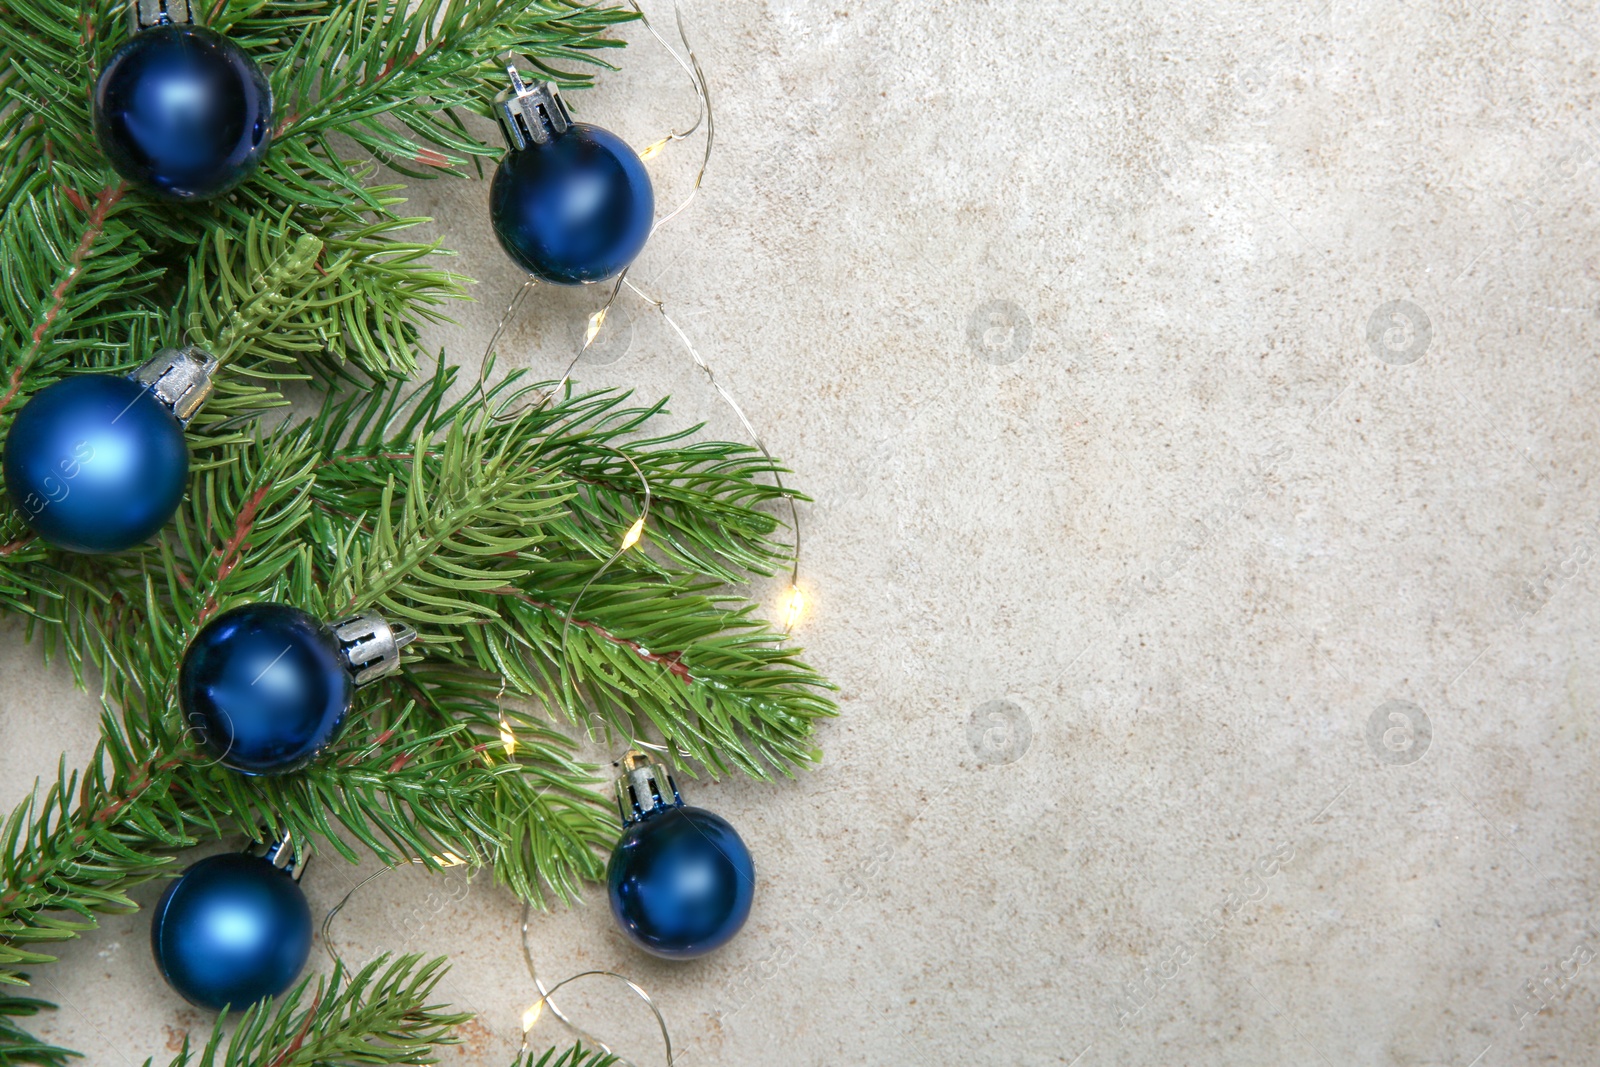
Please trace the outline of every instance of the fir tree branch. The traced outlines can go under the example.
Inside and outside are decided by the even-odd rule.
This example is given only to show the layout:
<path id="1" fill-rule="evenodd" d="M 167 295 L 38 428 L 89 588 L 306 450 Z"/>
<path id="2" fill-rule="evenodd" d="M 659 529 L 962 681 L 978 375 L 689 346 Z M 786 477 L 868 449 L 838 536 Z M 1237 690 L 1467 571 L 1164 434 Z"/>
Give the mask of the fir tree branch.
<path id="1" fill-rule="evenodd" d="M 552 729 L 543 717 L 503 702 L 497 677 L 468 668 L 425 663 L 408 668 L 396 685 L 405 695 L 426 703 L 441 720 L 464 724 L 478 740 L 476 748 L 485 764 L 501 767 L 514 765 L 519 772 L 495 777 L 493 802 L 482 806 L 490 822 L 490 863 L 497 881 L 508 886 L 522 899 L 544 904 L 547 889 L 564 901 L 576 899 L 582 882 L 602 878 L 605 857 L 617 834 L 617 819 L 610 801 L 600 795 L 594 768 L 572 760 L 570 739 Z M 503 731 L 510 727 L 511 742 L 508 746 Z"/>
<path id="2" fill-rule="evenodd" d="M 781 636 L 733 598 L 713 592 L 728 570 L 713 560 L 708 577 L 638 554 L 627 556 L 590 590 L 562 645 L 562 626 L 568 609 L 615 542 L 590 544 L 569 536 L 558 543 L 580 547 L 530 553 L 536 540 L 511 523 L 481 532 L 486 555 L 440 568 L 453 596 L 413 584 L 391 584 L 382 609 L 425 629 L 444 621 L 475 623 L 436 654 L 504 676 L 513 689 L 581 721 L 587 717 L 566 694 L 571 679 L 601 720 L 624 738 L 654 737 L 718 773 L 733 766 L 757 776 L 816 758 L 808 739 L 815 720 L 834 713 L 821 677 L 801 664 Z M 443 451 L 417 452 L 417 441 L 461 422 L 459 407 L 441 405 L 449 374 L 439 374 L 393 437 L 380 429 L 380 410 L 393 411 L 393 396 L 370 398 L 351 442 L 341 446 L 322 431 L 325 471 L 311 493 L 320 508 L 337 514 L 387 514 L 398 491 L 411 499 L 440 492 L 468 492 L 473 475 Z M 744 504 L 751 495 L 769 499 L 782 491 L 757 487 L 758 464 L 699 464 L 699 454 L 660 461 L 655 446 L 673 436 L 626 447 L 632 459 L 661 476 L 657 490 L 700 516 L 694 528 L 677 527 L 730 555 L 757 546 L 775 560 L 782 550 L 747 533 L 772 529 L 772 520 Z M 638 419 L 612 396 L 573 398 L 484 433 L 487 437 L 531 437 L 542 469 L 561 474 L 588 469 L 603 447 L 617 455 L 611 440 L 643 427 L 655 408 Z M 542 489 L 566 507 L 557 524 L 566 531 L 594 522 L 593 511 L 574 511 L 575 485 L 557 482 Z M 369 533 L 354 529 L 346 539 L 318 538 L 357 556 Z M 524 384 L 515 374 L 490 396 L 491 403 L 517 396 Z M 408 482 L 432 466 L 446 482 Z M 542 487 L 531 481 L 518 491 L 537 495 Z M 727 515 L 739 524 L 731 531 L 717 523 Z M 588 483 L 590 507 L 601 482 Z M 632 520 L 611 527 L 612 539 Z M 691 560 L 711 555 L 682 551 Z M 734 446 L 709 451 L 723 457 Z"/>
<path id="3" fill-rule="evenodd" d="M 90 765 L 81 775 L 62 766 L 58 780 L 46 791 L 23 800 L 7 820 L 0 843 L 0 867 L 6 889 L 0 896 L 0 982 L 21 982 L 14 968 L 51 961 L 54 957 L 26 946 L 69 940 L 96 925 L 96 914 L 136 910 L 126 891 L 167 871 L 173 851 L 196 843 L 196 821 L 172 800 L 170 773 L 179 757 L 140 758 L 114 723 L 109 721 Z"/>
<path id="4" fill-rule="evenodd" d="M 168 213 L 164 233 L 177 239 L 205 219 L 232 215 L 241 224 L 250 212 L 271 215 L 292 204 L 325 211 L 366 211 L 380 206 L 363 180 L 371 172 L 337 152 L 331 138 L 345 135 L 380 160 L 413 177 L 450 172 L 467 161 L 497 152 L 467 130 L 461 112 L 485 114 L 503 76 L 502 53 L 514 53 L 570 87 L 589 80 L 571 64 L 605 65 L 593 53 L 622 45 L 606 33 L 636 15 L 632 11 L 568 0 L 427 0 L 411 9 L 399 0 L 351 2 L 228 0 L 213 7 L 207 23 L 232 37 L 268 71 L 279 115 L 273 144 L 259 173 L 233 199 Z M 10 140 L 47 160 L 53 179 L 74 188 L 86 188 L 107 169 L 91 136 L 88 87 L 127 31 L 122 0 L 93 0 L 84 7 L 62 0 L 0 5 L 0 65 L 11 74 L 4 86 L 10 107 L 0 125 L 0 143 Z"/>
<path id="5" fill-rule="evenodd" d="M 326 213 L 382 210 L 366 182 L 371 171 L 359 160 L 345 158 L 335 143 L 335 135 L 347 137 L 373 158 L 401 174 L 421 178 L 460 172 L 464 165 L 500 151 L 471 133 L 461 113 L 488 114 L 488 103 L 502 85 L 504 52 L 518 53 L 539 69 L 570 86 L 586 83 L 588 76 L 562 69 L 573 63 L 601 64 L 592 53 L 621 44 L 605 36 L 614 25 L 635 18 L 631 11 L 568 0 L 429 0 L 415 5 L 389 0 L 358 4 L 253 4 L 234 2 L 223 6 L 213 25 L 227 29 L 269 65 L 279 114 L 274 145 L 259 173 L 239 193 L 242 211 L 262 211 L 286 204 L 304 205 Z M 286 35 L 282 8 L 292 12 L 293 35 Z"/>
<path id="6" fill-rule="evenodd" d="M 494 621 L 483 628 L 474 653 L 502 669 L 510 684 L 582 724 L 594 713 L 612 730 L 611 744 L 649 738 L 668 744 L 679 760 L 694 760 L 717 774 L 735 768 L 758 778 L 819 757 L 810 739 L 817 719 L 835 714 L 824 679 L 799 661 L 797 651 L 737 597 L 714 595 L 710 584 L 683 577 L 667 581 L 620 563 L 588 589 L 562 645 L 563 620 L 579 591 L 595 572 L 595 561 L 541 564 L 523 586 L 494 591 Z M 566 679 L 572 679 L 582 699 L 575 702 L 563 696 Z"/>
<path id="7" fill-rule="evenodd" d="M 528 1051 L 519 1056 L 511 1067 L 609 1067 L 622 1061 L 615 1055 L 596 1050 L 586 1049 L 580 1042 L 563 1051 L 551 1049 L 537 1056 L 533 1051 Z"/>
<path id="8" fill-rule="evenodd" d="M 66 1067 L 78 1054 L 67 1049 L 39 1040 L 18 1025 L 14 1020 L 33 1017 L 44 1010 L 53 1010 L 56 1005 L 34 998 L 0 995 L 0 1067 L 10 1067 L 14 1064 L 33 1064 L 45 1067 Z"/>
<path id="9" fill-rule="evenodd" d="M 515 52 L 570 86 L 587 81 L 587 76 L 563 72 L 555 64 L 595 63 L 594 50 L 621 46 L 604 35 L 609 29 L 636 16 L 630 11 L 568 0 L 487 0 L 475 4 L 452 0 L 428 0 L 412 5 L 393 0 L 358 5 L 328 5 L 321 19 L 304 21 L 287 50 L 275 59 L 275 85 L 281 116 L 278 135 L 287 143 L 304 145 L 306 152 L 290 161 L 296 171 L 314 169 L 316 159 L 336 159 L 325 138 L 333 130 L 349 136 L 369 152 L 404 173 L 427 177 L 430 172 L 406 170 L 407 162 L 442 171 L 499 151 L 468 133 L 458 114 L 463 108 L 487 115 L 486 103 L 503 87 L 502 53 Z M 231 22 L 226 8 L 218 21 L 247 37 L 260 25 L 271 35 L 282 31 L 269 6 L 256 17 Z"/>
<path id="10" fill-rule="evenodd" d="M 148 249 L 116 212 L 126 189 L 115 181 L 86 198 L 52 183 L 36 170 L 15 186 L 0 215 L 0 366 L 5 370 L 0 385 L 0 434 L 7 430 L 21 398 L 54 379 L 70 359 L 96 346 L 95 333 L 116 319 L 125 344 L 150 326 L 149 312 L 129 314 L 121 304 L 151 290 L 160 273 L 145 262 Z"/>
<path id="11" fill-rule="evenodd" d="M 415 954 L 391 958 L 383 955 L 351 975 L 338 965 L 328 979 L 304 980 L 274 1007 L 269 1001 L 245 1009 L 230 1038 L 227 1017 L 219 1018 L 204 1048 L 192 1051 L 186 1037 L 182 1050 L 170 1062 L 170 1067 L 323 1067 L 347 1064 L 429 1064 L 437 1062 L 433 1054 L 436 1045 L 457 1043 L 454 1029 L 471 1017 L 430 1002 L 446 970 L 443 958 L 424 963 Z"/>

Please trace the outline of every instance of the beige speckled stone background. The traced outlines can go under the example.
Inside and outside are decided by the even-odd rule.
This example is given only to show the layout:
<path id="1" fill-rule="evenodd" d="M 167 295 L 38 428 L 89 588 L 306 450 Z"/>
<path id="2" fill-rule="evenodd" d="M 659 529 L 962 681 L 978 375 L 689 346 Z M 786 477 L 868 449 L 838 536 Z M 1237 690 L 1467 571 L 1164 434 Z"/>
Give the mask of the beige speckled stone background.
<path id="1" fill-rule="evenodd" d="M 762 880 L 752 921 L 733 945 L 704 961 L 674 966 L 639 956 L 612 931 L 602 899 L 539 919 L 533 941 L 546 974 L 615 967 L 657 994 L 687 1064 L 1474 1065 L 1600 1062 L 1595 711 L 1600 699 L 1600 440 L 1596 439 L 1600 34 L 1594 3 L 957 3 L 688 0 L 718 108 L 719 147 L 700 201 L 648 248 L 635 276 L 663 296 L 807 491 L 803 644 L 840 685 L 842 716 L 821 730 L 827 761 L 794 783 L 698 783 L 691 797 L 734 818 L 756 853 Z M 530 992 L 515 941 L 516 903 L 488 882 L 404 872 L 357 898 L 338 928 L 353 958 L 392 948 L 454 954 L 446 996 L 480 1015 L 445 1064 L 509 1063 Z M 149 959 L 145 917 L 112 920 L 39 974 L 42 994 L 64 1004 L 42 1027 L 103 1065 L 138 1064 L 207 1022 L 163 987 Z M 3 803 L 92 744 L 96 705 L 16 640 L 3 652 Z M 436 183 L 414 193 L 480 286 L 438 343 L 471 365 L 517 281 L 492 241 L 482 183 Z M 637 301 L 618 314 L 583 380 L 673 394 L 675 415 L 737 438 L 739 426 Z M 575 103 L 640 146 L 689 115 L 693 98 L 669 61 L 637 31 L 623 70 Z M 505 345 L 509 362 L 556 373 L 599 294 L 541 290 Z M 644 1009 L 602 987 L 569 1006 L 643 1065 L 662 1062 Z M 320 912 L 364 872 L 323 860 L 304 883 Z M 695 153 L 678 145 L 654 162 L 664 203 L 683 192 Z"/>

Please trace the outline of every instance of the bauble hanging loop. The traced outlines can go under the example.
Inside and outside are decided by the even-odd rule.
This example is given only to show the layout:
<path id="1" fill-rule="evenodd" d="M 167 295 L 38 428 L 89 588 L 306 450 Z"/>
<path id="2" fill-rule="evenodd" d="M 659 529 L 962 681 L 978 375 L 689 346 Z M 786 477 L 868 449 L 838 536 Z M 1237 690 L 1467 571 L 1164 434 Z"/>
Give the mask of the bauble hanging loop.
<path id="1" fill-rule="evenodd" d="M 96 139 L 114 169 L 124 178 L 157 195 L 173 200 L 200 200 L 221 195 L 239 183 L 259 165 L 273 135 L 273 103 L 269 83 L 254 61 L 226 37 L 196 24 L 189 0 L 139 0 L 130 6 L 133 36 L 115 51 L 100 74 L 93 94 L 93 122 Z"/>
<path id="2" fill-rule="evenodd" d="M 299 608 L 277 603 L 255 603 L 224 611 L 204 625 L 184 651 L 178 682 L 180 707 L 201 743 L 222 765 L 249 776 L 291 773 L 310 762 L 337 737 L 350 708 L 354 690 L 399 668 L 401 650 L 417 637 L 414 629 L 392 625 L 376 614 L 357 615 L 328 625 Z"/>
<path id="3" fill-rule="evenodd" d="M 290 843 L 287 837 L 270 845 L 207 857 L 190 866 L 168 887 L 151 915 L 151 945 L 156 964 L 166 982 L 189 1002 L 214 1011 L 230 1006 L 239 1011 L 259 1000 L 276 996 L 289 989 L 304 968 L 312 944 L 312 915 L 298 883 L 304 865 L 294 863 Z"/>
<path id="4" fill-rule="evenodd" d="M 18 412 L 7 434 L 2 465 L 7 492 L 30 526 L 45 541 L 69 551 L 92 553 L 121 552 L 149 539 L 169 521 L 186 492 L 189 460 L 184 428 L 210 394 L 217 361 L 200 348 L 164 348 L 128 376 L 74 374 L 40 390 Z"/>
<path id="5" fill-rule="evenodd" d="M 490 192 L 492 225 L 505 251 L 524 271 L 553 284 L 577 284 L 613 278 L 629 265 L 644 247 L 653 224 L 654 196 L 649 174 L 636 152 L 617 136 L 599 127 L 573 121 L 554 83 L 526 84 L 514 67 L 508 69 L 510 88 L 496 99 L 494 109 L 509 151 L 496 169 Z"/>
<path id="6" fill-rule="evenodd" d="M 612 851 L 607 870 L 608 895 L 613 914 L 622 932 L 639 947 L 662 958 L 687 959 L 705 955 L 729 941 L 746 922 L 753 902 L 755 883 L 754 862 L 740 835 L 725 819 L 707 810 L 685 805 L 670 773 L 640 752 L 631 749 L 623 758 L 616 791 L 624 832 Z"/>

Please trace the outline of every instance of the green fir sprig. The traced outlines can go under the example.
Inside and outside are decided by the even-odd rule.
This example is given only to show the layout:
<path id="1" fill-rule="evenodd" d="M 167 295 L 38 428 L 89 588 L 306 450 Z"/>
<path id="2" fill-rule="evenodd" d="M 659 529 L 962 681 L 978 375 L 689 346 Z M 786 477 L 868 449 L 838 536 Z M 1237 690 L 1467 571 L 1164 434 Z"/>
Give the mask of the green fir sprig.
<path id="1" fill-rule="evenodd" d="M 232 1028 L 226 1016 L 218 1020 L 202 1049 L 192 1050 L 188 1036 L 169 1067 L 321 1067 L 328 1064 L 428 1064 L 437 1062 L 433 1052 L 436 1045 L 456 1043 L 453 1030 L 471 1017 L 430 1002 L 445 971 L 443 960 L 423 963 L 418 956 L 380 957 L 350 975 L 338 964 L 327 979 L 304 979 L 275 1005 L 264 1001 L 245 1010 Z"/>

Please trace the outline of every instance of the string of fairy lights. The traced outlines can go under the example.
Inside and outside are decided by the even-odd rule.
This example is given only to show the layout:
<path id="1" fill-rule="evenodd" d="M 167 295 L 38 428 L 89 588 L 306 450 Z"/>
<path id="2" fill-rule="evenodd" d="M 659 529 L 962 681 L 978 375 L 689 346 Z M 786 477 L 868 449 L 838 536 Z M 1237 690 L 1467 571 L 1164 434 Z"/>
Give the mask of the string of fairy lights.
<path id="1" fill-rule="evenodd" d="M 577 1023 L 553 1001 L 553 994 L 562 988 L 583 979 L 600 978 L 624 986 L 644 1003 L 653 1016 L 662 1039 L 668 1066 L 674 1063 L 671 1034 L 662 1011 L 648 990 L 626 975 L 603 969 L 591 969 L 573 974 L 547 987 L 538 972 L 529 939 L 533 914 L 532 905 L 525 902 L 519 926 L 521 955 L 527 972 L 540 994 L 523 1012 L 521 1018 L 521 1052 L 529 1052 L 532 1033 L 547 1010 L 581 1039 L 610 1055 L 617 1055 L 610 1046 Z M 350 889 L 324 915 L 320 930 L 323 947 L 331 962 L 342 969 L 349 970 L 334 934 L 334 920 L 363 889 L 394 870 L 407 865 L 422 865 L 426 862 L 420 858 L 389 865 L 367 876 Z M 466 861 L 447 851 L 431 857 L 432 863 L 442 869 L 464 866 Z M 618 1055 L 617 1062 L 628 1067 L 637 1067 L 629 1060 Z"/>
<path id="2" fill-rule="evenodd" d="M 657 313 L 713 389 L 732 412 L 772 470 L 774 483 L 782 490 L 782 478 L 772 454 L 738 399 L 723 383 L 684 330 L 667 310 L 666 301 L 643 290 L 629 276 L 633 266 L 626 266 L 610 286 L 604 303 L 590 314 L 581 343 L 558 380 L 533 403 L 534 411 L 551 402 L 570 384 L 574 369 L 597 339 L 624 288 Z M 647 163 L 676 141 L 686 141 L 704 127 L 704 144 L 688 195 L 650 227 L 651 239 L 687 210 L 701 190 L 717 139 L 717 125 L 705 76 L 685 25 L 682 7 L 672 0 L 672 10 L 682 51 L 666 40 L 636 0 L 628 0 L 643 25 L 690 79 L 697 105 L 693 123 L 650 142 L 637 157 Z M 794 552 L 790 555 L 789 584 L 779 604 L 785 634 L 793 631 L 807 602 L 800 586 L 800 513 L 792 496 L 786 496 L 790 530 L 794 531 Z M 530 274 L 509 301 L 483 351 L 477 386 L 481 393 L 494 360 L 494 349 L 539 281 Z M 633 525 L 623 534 L 619 550 L 624 553 L 642 541 L 648 514 L 648 480 L 633 467 L 645 486 L 646 501 Z M 494 419 L 516 418 L 520 411 L 498 411 Z"/>
<path id="3" fill-rule="evenodd" d="M 742 406 L 661 299 L 630 280 L 631 265 L 624 267 L 609 287 L 603 304 L 589 315 L 580 345 L 555 384 L 519 410 L 498 410 L 490 417 L 505 421 L 542 408 L 565 391 L 579 362 L 594 344 L 624 289 L 656 313 L 724 404 L 728 406 L 765 460 L 780 492 L 783 488 L 779 466 Z M 637 0 L 627 0 L 641 24 L 689 78 L 698 104 L 693 122 L 651 142 L 637 155 L 646 164 L 660 156 L 671 143 L 689 140 L 703 130 L 703 149 L 688 194 L 669 212 L 654 221 L 649 232 L 652 239 L 690 207 L 702 185 L 715 146 L 715 118 L 707 81 L 687 29 L 680 3 L 671 0 L 678 47 L 660 32 Z M 617 1055 L 610 1045 L 576 1023 L 552 998 L 559 989 L 583 979 L 600 979 L 623 985 L 646 1004 L 658 1026 L 669 1066 L 674 1061 L 670 1030 L 657 1003 L 646 989 L 622 973 L 592 968 L 547 985 L 538 971 L 529 938 L 533 908 L 525 903 L 520 925 L 520 944 L 526 969 L 539 995 L 522 1013 L 522 1051 L 528 1051 L 530 1036 L 547 1010 L 579 1037 L 608 1054 Z M 567 663 L 568 637 L 582 597 L 620 558 L 644 544 L 654 494 L 649 478 L 624 449 L 613 449 L 629 466 L 642 487 L 639 511 L 605 560 L 580 589 L 564 613 L 561 632 L 562 698 L 570 715 L 577 716 L 575 687 Z M 787 587 L 780 602 L 783 633 L 791 633 L 807 603 L 800 584 L 801 521 L 794 497 L 783 493 L 794 538 Z M 531 273 L 509 300 L 484 350 L 476 385 L 480 395 L 485 395 L 486 380 L 493 366 L 496 347 L 539 281 Z M 323 942 L 331 958 L 341 961 L 332 932 L 333 920 L 360 890 L 396 867 L 390 865 L 361 881 L 327 912 L 322 924 Z M 515 731 L 503 712 L 499 720 L 500 740 L 506 759 L 514 756 L 519 746 Z M 445 854 L 431 858 L 441 868 L 463 865 L 461 858 Z M 666 747 L 635 737 L 632 744 L 661 751 Z M 633 1067 L 630 1060 L 619 1057 L 618 1062 Z"/>
<path id="4" fill-rule="evenodd" d="M 554 386 L 540 394 L 531 409 L 541 409 L 567 388 L 576 366 L 595 342 L 624 287 L 660 316 L 722 401 L 730 408 L 771 469 L 778 489 L 784 488 L 775 459 L 740 403 L 718 376 L 677 320 L 672 317 L 662 299 L 646 292 L 630 280 L 631 263 L 618 274 L 601 306 L 589 315 L 581 344 Z M 664 37 L 648 17 L 637 0 L 627 0 L 647 30 L 687 75 L 695 92 L 697 111 L 693 122 L 654 141 L 638 154 L 641 161 L 649 163 L 674 142 L 688 140 L 704 127 L 704 147 L 689 191 L 671 211 L 653 222 L 650 233 L 652 239 L 691 206 L 703 184 L 715 143 L 715 121 L 708 84 L 688 34 L 680 4 L 673 0 L 674 17 L 682 52 Z M 779 602 L 784 633 L 791 633 L 807 602 L 800 586 L 801 522 L 793 496 L 784 495 L 794 540 L 788 586 Z M 498 343 L 539 281 L 530 274 L 508 303 L 492 333 L 481 360 L 477 388 L 482 395 Z M 645 486 L 645 502 L 637 518 L 623 536 L 618 553 L 606 566 L 642 541 L 648 514 L 650 484 L 635 464 L 634 469 Z M 499 411 L 496 419 L 516 418 L 522 411 Z"/>

